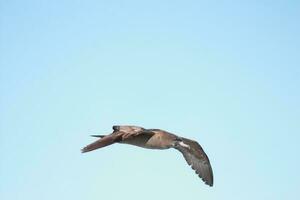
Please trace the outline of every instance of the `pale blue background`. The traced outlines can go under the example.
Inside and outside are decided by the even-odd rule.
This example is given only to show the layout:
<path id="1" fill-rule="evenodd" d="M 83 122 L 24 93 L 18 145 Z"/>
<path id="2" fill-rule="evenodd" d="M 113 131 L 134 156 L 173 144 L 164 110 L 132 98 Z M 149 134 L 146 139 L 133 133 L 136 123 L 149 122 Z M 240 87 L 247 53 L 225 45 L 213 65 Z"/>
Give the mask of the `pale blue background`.
<path id="1" fill-rule="evenodd" d="M 299 199 L 300 177 L 299 120 L 300 54 L 299 1 L 208 1 L 137 1 L 24 1 L 2 0 L 0 13 L 1 19 L 0 43 L 1 73 L 1 90 L 0 199 L 5 200 L 37 200 L 70 199 L 74 200 L 149 199 L 261 200 L 292 200 Z M 134 124 L 152 128 L 162 128 L 199 141 L 211 159 L 215 177 L 215 186 L 211 188 L 203 184 L 185 162 L 181 155 L 173 150 L 165 151 L 152 151 L 124 145 L 117 145 L 87 154 L 80 154 L 80 148 L 93 141 L 89 134 L 110 132 L 112 124 Z"/>

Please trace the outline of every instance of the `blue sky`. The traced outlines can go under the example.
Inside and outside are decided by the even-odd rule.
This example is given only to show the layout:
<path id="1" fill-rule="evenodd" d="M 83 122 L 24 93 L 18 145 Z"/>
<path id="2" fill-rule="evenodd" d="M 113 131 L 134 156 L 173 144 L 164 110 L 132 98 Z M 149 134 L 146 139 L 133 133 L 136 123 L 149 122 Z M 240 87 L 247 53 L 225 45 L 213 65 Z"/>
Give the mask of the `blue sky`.
<path id="1" fill-rule="evenodd" d="M 114 199 L 182 199 L 195 198 L 211 200 L 298 199 L 299 195 L 300 176 L 297 172 L 300 167 L 299 149 L 300 117 L 300 66 L 299 55 L 300 49 L 299 2 L 295 1 L 96 1 L 1 1 L 0 11 L 0 111 L 0 198 L 6 200 L 71 199 L 75 200 Z M 94 140 L 88 136 L 95 133 L 110 133 L 112 124 L 133 124 L 151 128 L 161 128 L 198 141 L 203 147 L 210 158 L 215 177 L 215 185 L 211 188 L 204 185 L 185 162 L 182 156 L 174 150 L 162 151 L 152 151 L 124 145 L 116 145 L 83 155 L 79 149 Z"/>

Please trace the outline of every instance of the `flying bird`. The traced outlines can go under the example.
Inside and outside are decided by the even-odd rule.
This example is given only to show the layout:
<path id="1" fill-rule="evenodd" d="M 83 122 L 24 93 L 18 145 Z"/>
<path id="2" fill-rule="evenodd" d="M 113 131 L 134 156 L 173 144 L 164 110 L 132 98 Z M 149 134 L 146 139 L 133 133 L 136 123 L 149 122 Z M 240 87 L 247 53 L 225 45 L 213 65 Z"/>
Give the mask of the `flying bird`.
<path id="1" fill-rule="evenodd" d="M 196 141 L 181 137 L 166 131 L 159 129 L 147 129 L 137 126 L 113 126 L 113 132 L 108 135 L 91 135 L 94 137 L 98 137 L 101 138 L 83 148 L 81 151 L 84 153 L 110 145 L 116 143 L 120 143 L 133 145 L 149 149 L 165 149 L 174 148 L 181 152 L 183 156 L 187 162 L 203 181 L 209 186 L 213 186 L 213 174 L 209 159 L 208 157 L 202 148 Z"/>

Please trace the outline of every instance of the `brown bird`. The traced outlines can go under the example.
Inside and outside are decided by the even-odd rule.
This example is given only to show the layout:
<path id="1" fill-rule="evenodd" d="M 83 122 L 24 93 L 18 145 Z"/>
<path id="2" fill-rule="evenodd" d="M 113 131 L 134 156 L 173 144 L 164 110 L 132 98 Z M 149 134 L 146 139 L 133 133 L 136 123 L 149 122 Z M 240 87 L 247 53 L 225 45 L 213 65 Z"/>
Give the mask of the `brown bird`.
<path id="1" fill-rule="evenodd" d="M 113 133 L 106 135 L 91 135 L 94 137 L 100 137 L 100 139 L 88 145 L 82 149 L 82 153 L 88 152 L 100 148 L 116 143 L 120 143 L 129 144 L 145 148 L 152 149 L 165 149 L 174 148 L 178 150 L 182 153 L 184 157 L 187 162 L 203 181 L 209 186 L 213 186 L 213 174 L 209 159 L 204 151 L 200 145 L 195 141 L 182 137 L 176 135 L 163 130 L 157 129 L 146 129 L 141 127 L 135 126 L 113 126 Z"/>

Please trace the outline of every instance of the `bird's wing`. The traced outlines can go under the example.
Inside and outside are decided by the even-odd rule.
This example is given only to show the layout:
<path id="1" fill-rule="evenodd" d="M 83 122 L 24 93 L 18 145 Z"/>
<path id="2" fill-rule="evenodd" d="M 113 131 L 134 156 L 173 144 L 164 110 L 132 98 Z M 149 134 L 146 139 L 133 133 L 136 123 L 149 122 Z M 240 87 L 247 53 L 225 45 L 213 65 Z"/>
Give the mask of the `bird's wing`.
<path id="1" fill-rule="evenodd" d="M 138 132 L 145 130 L 143 127 L 136 126 L 132 126 L 126 125 L 128 126 L 124 125 L 126 126 L 122 125 L 123 126 L 117 125 L 115 125 L 111 128 L 113 128 L 114 132 L 122 131 L 123 132 L 129 132 L 133 133 Z"/>
<path id="2" fill-rule="evenodd" d="M 142 135 L 151 135 L 151 137 L 154 133 L 147 130 L 141 127 L 133 126 L 113 126 L 113 128 L 114 132 L 112 134 L 104 136 L 102 135 L 96 137 L 101 137 L 101 138 L 90 144 L 85 147 L 81 150 L 83 154 L 84 153 L 87 152 L 110 145 L 117 142 L 121 142 L 124 140 L 130 139 L 131 138 L 135 136 Z"/>
<path id="3" fill-rule="evenodd" d="M 143 134 L 147 134 L 149 133 L 150 135 L 150 132 L 143 128 L 138 126 L 120 126 L 114 125 L 116 126 L 113 126 L 114 133 L 121 133 L 121 141 L 124 140 Z"/>
<path id="4" fill-rule="evenodd" d="M 88 145 L 81 150 L 82 152 L 83 153 L 84 153 L 95 150 L 96 149 L 104 147 L 112 144 L 121 140 L 121 135 L 123 134 L 117 133 L 112 133 L 114 134 L 107 135 L 103 137 Z"/>
<path id="5" fill-rule="evenodd" d="M 204 151 L 200 145 L 195 141 L 185 138 L 181 138 L 183 143 L 189 146 L 189 147 L 179 145 L 179 146 L 175 148 L 178 149 L 183 155 L 188 164 L 191 165 L 192 168 L 205 183 L 210 186 L 213 186 L 213 174 L 209 159 Z"/>

